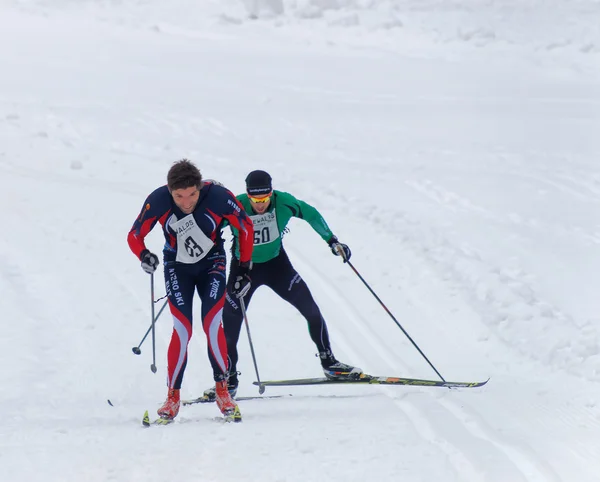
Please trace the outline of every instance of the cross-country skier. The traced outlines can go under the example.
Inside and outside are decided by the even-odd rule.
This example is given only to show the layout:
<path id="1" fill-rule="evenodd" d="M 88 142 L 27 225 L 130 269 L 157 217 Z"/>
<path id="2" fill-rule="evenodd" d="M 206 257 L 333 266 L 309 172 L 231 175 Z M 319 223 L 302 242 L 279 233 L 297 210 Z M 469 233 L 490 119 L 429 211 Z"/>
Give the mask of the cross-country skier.
<path id="1" fill-rule="evenodd" d="M 197 291 L 202 303 L 202 325 L 208 341 L 208 356 L 213 369 L 218 407 L 225 416 L 233 416 L 235 420 L 241 416 L 227 389 L 228 358 L 226 342 L 222 326 L 222 318 L 226 286 L 226 259 L 221 232 L 224 223 L 228 222 L 238 233 L 239 262 L 236 266 L 237 285 L 231 288 L 231 295 L 235 297 L 246 292 L 250 286 L 249 270 L 253 245 L 253 233 L 252 222 L 232 193 L 217 183 L 203 180 L 199 169 L 189 160 L 183 159 L 173 164 L 167 174 L 167 185 L 158 188 L 148 196 L 140 213 L 128 235 L 128 244 L 135 255 L 140 259 L 143 270 L 153 274 L 159 263 L 159 258 L 145 247 L 144 239 L 157 223 L 161 224 L 166 243 L 163 250 L 165 283 L 169 306 L 173 319 L 173 331 L 168 350 L 168 397 L 158 413 L 162 418 L 173 419 L 178 413 L 180 406 L 180 390 L 187 362 L 187 349 L 192 333 L 192 310 L 194 291 Z"/>
<path id="2" fill-rule="evenodd" d="M 282 244 L 282 237 L 289 221 L 293 217 L 305 220 L 328 244 L 333 254 L 342 256 L 345 261 L 350 259 L 351 252 L 347 245 L 339 242 L 319 212 L 313 207 L 288 193 L 272 189 L 272 178 L 266 171 L 254 170 L 246 177 L 246 193 L 236 196 L 250 217 L 254 226 L 252 263 L 252 282 L 250 290 L 242 297 L 247 308 L 253 295 L 260 286 L 266 285 L 282 298 L 294 306 L 307 320 L 309 333 L 318 350 L 321 364 L 326 377 L 331 378 L 358 377 L 362 370 L 338 361 L 332 352 L 326 323 L 307 285 L 292 265 Z M 224 309 L 223 322 L 230 360 L 229 392 L 234 396 L 237 390 L 238 382 L 237 364 L 238 358 L 237 345 L 243 320 L 239 299 L 235 297 L 236 292 L 235 283 L 236 276 L 245 258 L 241 257 L 242 239 L 240 231 L 236 226 L 231 226 L 234 237 L 234 256 L 232 260 L 228 285 L 227 301 Z M 211 399 L 215 398 L 215 388 L 204 391 L 204 397 Z"/>

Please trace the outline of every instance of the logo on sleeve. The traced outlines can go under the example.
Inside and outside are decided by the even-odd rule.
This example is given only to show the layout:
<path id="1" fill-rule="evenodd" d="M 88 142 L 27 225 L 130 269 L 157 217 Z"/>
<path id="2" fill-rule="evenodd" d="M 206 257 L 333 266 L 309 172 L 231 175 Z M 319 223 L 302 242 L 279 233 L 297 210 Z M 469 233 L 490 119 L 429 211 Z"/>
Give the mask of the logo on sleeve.
<path id="1" fill-rule="evenodd" d="M 139 221 L 141 222 L 145 215 L 148 210 L 149 212 L 151 205 L 150 207 L 150 203 L 147 203 L 142 210 L 138 218 Z"/>
<path id="2" fill-rule="evenodd" d="M 233 209 L 236 215 L 237 213 L 237 215 L 241 214 L 241 210 L 239 206 L 235 202 L 230 199 L 228 199 L 227 202 Z"/>

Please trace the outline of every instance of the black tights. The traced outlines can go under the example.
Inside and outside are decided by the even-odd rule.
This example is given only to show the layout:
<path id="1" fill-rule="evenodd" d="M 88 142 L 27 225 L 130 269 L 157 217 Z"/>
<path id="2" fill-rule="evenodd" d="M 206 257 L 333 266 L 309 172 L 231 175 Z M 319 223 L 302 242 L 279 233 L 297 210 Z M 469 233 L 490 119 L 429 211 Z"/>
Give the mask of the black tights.
<path id="1" fill-rule="evenodd" d="M 292 265 L 286 253 L 282 247 L 280 254 L 275 258 L 263 263 L 255 263 L 250 273 L 251 280 L 251 288 L 244 298 L 244 302 L 247 310 L 254 292 L 262 285 L 270 287 L 275 293 L 295 307 L 307 319 L 309 333 L 319 352 L 324 352 L 330 350 L 330 342 L 326 324 L 316 303 L 308 287 Z M 231 289 L 234 279 L 238 261 L 233 259 L 228 281 L 227 294 L 223 315 L 223 325 L 227 342 L 227 349 L 230 360 L 229 369 L 231 376 L 236 373 L 238 357 L 237 346 L 243 321 L 243 317 L 238 299 L 231 295 Z"/>

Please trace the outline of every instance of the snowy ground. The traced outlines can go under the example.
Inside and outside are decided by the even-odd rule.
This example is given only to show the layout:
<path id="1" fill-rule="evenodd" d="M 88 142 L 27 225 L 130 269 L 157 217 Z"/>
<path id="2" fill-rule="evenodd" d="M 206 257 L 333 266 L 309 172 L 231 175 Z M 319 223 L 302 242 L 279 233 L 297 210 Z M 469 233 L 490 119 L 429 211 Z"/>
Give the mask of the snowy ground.
<path id="1" fill-rule="evenodd" d="M 595 482 L 600 472 L 600 191 L 600 5 L 598 1 L 306 1 L 262 2 L 262 8 L 236 1 L 1 1 L 0 6 L 0 202 L 6 217 L 0 235 L 0 307 L 4 322 L 0 341 L 1 481 L 294 481 Z M 353 249 L 352 261 L 447 380 L 492 380 L 483 389 L 453 390 L 394 387 L 269 388 L 266 394 L 293 394 L 286 398 L 240 403 L 245 422 L 231 426 L 215 422 L 216 406 L 184 407 L 175 425 L 142 430 L 140 420 L 145 408 L 155 412 L 165 395 L 165 358 L 172 325 L 167 314 L 158 321 L 157 374 L 150 373 L 150 344 L 143 345 L 141 358 L 130 353 L 149 325 L 149 281 L 124 242 L 146 194 L 163 183 L 170 163 L 184 156 L 195 160 L 204 173 L 241 193 L 246 172 L 259 168 L 270 170 L 276 186 L 318 207 L 338 236 Z M 360 282 L 306 224 L 296 220 L 285 242 L 294 264 L 307 281 L 327 318 L 336 355 L 374 374 L 436 378 L 432 371 Z M 260 290 L 248 311 L 262 379 L 321 375 L 302 317 L 269 292 Z M 183 391 L 185 398 L 197 396 L 212 383 L 202 333 L 193 338 Z M 256 394 L 250 351 L 242 334 L 240 395 Z M 163 243 L 157 231 L 148 243 L 157 252 Z"/>

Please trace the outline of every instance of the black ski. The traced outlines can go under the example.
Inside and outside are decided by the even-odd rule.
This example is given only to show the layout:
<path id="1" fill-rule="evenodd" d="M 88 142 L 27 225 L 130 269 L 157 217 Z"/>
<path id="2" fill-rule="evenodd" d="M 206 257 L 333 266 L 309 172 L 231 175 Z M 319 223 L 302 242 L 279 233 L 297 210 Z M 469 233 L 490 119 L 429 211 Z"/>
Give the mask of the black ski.
<path id="1" fill-rule="evenodd" d="M 451 388 L 471 388 L 480 387 L 486 384 L 489 380 L 478 382 L 456 382 L 437 380 L 431 380 L 410 378 L 396 377 L 374 376 L 361 373 L 360 377 L 343 379 L 314 378 L 261 381 L 260 385 L 268 386 L 292 386 L 315 385 L 352 384 L 368 384 L 391 385 L 418 386 L 440 387 Z M 259 385 L 257 381 L 253 385 Z"/>
<path id="2" fill-rule="evenodd" d="M 269 399 L 282 398 L 286 395 L 279 395 L 263 396 L 257 395 L 259 396 L 246 396 L 234 397 L 234 401 L 245 401 L 252 400 Z M 186 400 L 182 400 L 182 405 L 186 406 L 201 403 L 214 403 L 215 400 L 202 395 L 201 397 L 194 399 Z"/>

